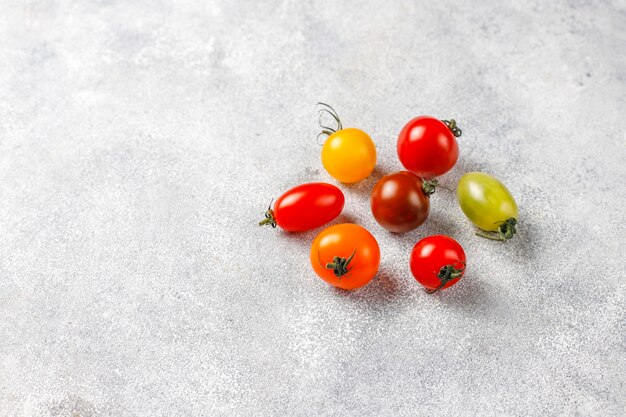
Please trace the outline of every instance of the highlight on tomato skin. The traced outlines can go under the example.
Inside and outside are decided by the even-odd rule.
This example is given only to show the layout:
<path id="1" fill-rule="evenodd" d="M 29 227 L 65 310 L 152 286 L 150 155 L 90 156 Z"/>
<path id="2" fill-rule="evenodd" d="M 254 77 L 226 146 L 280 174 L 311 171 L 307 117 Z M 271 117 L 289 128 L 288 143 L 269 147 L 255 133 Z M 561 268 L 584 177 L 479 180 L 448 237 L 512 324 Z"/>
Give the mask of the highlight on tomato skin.
<path id="1" fill-rule="evenodd" d="M 414 277 L 425 289 L 429 293 L 433 293 L 450 287 L 456 284 L 464 275 L 466 271 L 466 256 L 464 250 L 458 242 L 449 236 L 441 235 L 435 235 L 426 237 L 417 242 L 412 250 L 409 263 L 411 272 Z"/>
<path id="2" fill-rule="evenodd" d="M 377 273 L 380 263 L 380 248 L 374 236 L 367 229 L 355 224 L 338 224 L 327 228 L 318 234 L 312 243 L 310 253 L 310 261 L 314 271 L 323 281 L 335 287 L 347 290 L 352 290 L 368 284 Z"/>
<path id="3" fill-rule="evenodd" d="M 341 190 L 332 184 L 322 183 L 305 183 L 292 188 L 279 197 L 272 208 L 271 203 L 265 214 L 265 219 L 260 222 L 261 226 L 267 225 L 274 228 L 278 226 L 288 232 L 302 232 L 320 227 L 334 220 L 343 210 L 345 198 Z"/>
<path id="4" fill-rule="evenodd" d="M 398 156 L 405 169 L 425 178 L 430 178 L 440 176 L 451 170 L 458 160 L 459 150 L 456 138 L 461 136 L 462 132 L 458 127 L 455 120 L 440 120 L 431 116 L 419 116 L 409 121 L 403 128 L 398 136 L 397 147 Z"/>

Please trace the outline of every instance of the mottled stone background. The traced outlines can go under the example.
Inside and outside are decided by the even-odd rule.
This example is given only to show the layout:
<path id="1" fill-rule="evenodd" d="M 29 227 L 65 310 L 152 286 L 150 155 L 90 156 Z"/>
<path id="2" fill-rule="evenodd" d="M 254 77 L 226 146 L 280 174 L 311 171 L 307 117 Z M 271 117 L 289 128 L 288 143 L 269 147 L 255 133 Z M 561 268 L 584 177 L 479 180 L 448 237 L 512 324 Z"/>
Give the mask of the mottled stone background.
<path id="1" fill-rule="evenodd" d="M 397 415 L 622 416 L 626 414 L 626 286 L 625 282 L 626 124 L 626 5 L 624 1 L 406 2 L 113 1 L 41 1 L 5 0 L 0 3 L 0 416 L 368 416 Z M 316 232 L 293 235 L 256 226 L 271 198 L 302 181 L 333 181 L 320 165 L 316 101 L 333 103 L 347 126 L 357 126 L 372 134 L 380 160 L 374 175 L 358 185 L 341 186 L 348 202 L 340 220 L 362 224 L 376 236 L 383 252 L 380 273 L 370 285 L 351 294 L 334 290 L 315 277 L 308 262 L 309 245 Z M 506 244 L 477 239 L 451 193 L 441 190 L 432 198 L 430 218 L 422 228 L 404 235 L 390 235 L 377 225 L 369 212 L 368 195 L 378 177 L 401 168 L 394 145 L 402 124 L 419 113 L 457 119 L 463 130 L 460 162 L 441 182 L 452 187 L 465 171 L 479 170 L 495 175 L 506 183 L 520 204 L 520 234 Z M 408 258 L 412 245 L 423 236 L 442 233 L 453 236 L 467 249 L 469 275 L 453 289 L 427 296 L 409 275 Z"/>

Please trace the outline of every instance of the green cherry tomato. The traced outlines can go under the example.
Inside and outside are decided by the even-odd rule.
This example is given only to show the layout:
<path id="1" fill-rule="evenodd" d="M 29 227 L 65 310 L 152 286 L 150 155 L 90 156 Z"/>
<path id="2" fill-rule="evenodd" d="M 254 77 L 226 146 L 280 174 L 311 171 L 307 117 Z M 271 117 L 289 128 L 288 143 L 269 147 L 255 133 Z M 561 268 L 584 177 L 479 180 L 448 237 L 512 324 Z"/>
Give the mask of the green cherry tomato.
<path id="1" fill-rule="evenodd" d="M 513 197 L 507 188 L 497 179 L 487 174 L 478 172 L 472 172 L 462 175 L 457 188 L 457 198 L 461 208 L 470 221 L 482 230 L 477 235 L 495 240 L 504 241 L 511 238 L 516 232 L 516 227 L 518 216 L 518 207 Z"/>

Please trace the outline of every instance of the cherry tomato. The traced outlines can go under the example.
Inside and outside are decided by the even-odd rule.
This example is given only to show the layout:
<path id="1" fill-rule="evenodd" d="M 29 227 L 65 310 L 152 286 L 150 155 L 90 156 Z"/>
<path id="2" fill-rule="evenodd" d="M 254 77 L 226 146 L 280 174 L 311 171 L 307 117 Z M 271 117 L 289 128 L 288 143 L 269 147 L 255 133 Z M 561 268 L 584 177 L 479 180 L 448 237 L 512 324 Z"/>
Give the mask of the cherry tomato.
<path id="1" fill-rule="evenodd" d="M 411 252 L 410 263 L 411 272 L 417 281 L 424 286 L 427 292 L 433 293 L 439 290 L 444 289 L 456 284 L 465 273 L 466 257 L 463 249 L 458 242 L 450 237 L 442 235 L 437 235 L 424 238 L 417 242 Z"/>
<path id="2" fill-rule="evenodd" d="M 374 143 L 368 134 L 357 128 L 343 128 L 340 120 L 335 111 L 329 106 L 322 103 L 318 103 L 326 107 L 322 108 L 320 116 L 326 113 L 331 115 L 337 123 L 337 128 L 335 129 L 322 125 L 322 134 L 329 135 L 322 148 L 321 157 L 323 165 L 327 172 L 337 180 L 343 183 L 354 183 L 364 179 L 370 175 L 376 164 L 376 151 Z"/>
<path id="3" fill-rule="evenodd" d="M 343 193 L 333 185 L 325 183 L 305 183 L 289 190 L 280 196 L 276 201 L 273 209 L 269 207 L 265 214 L 265 219 L 258 224 L 263 225 L 270 225 L 275 228 L 278 224 L 283 230 L 294 232 L 305 231 L 319 227 L 335 219 L 342 211 L 345 200 Z"/>
<path id="4" fill-rule="evenodd" d="M 339 288 L 349 290 L 361 287 L 367 284 L 377 273 L 380 261 L 380 250 L 376 240 L 369 231 L 356 224 L 340 224 L 326 228 L 313 241 L 310 253 L 310 260 L 314 270 L 318 276 L 329 284 Z"/>
<path id="5" fill-rule="evenodd" d="M 457 198 L 461 208 L 470 221 L 483 230 L 476 234 L 490 239 L 504 241 L 512 238 L 516 231 L 518 212 L 517 204 L 508 189 L 497 179 L 487 174 L 478 172 L 472 172 L 462 175 L 457 188 Z"/>
<path id="6" fill-rule="evenodd" d="M 449 171 L 455 164 L 458 158 L 459 151 L 457 142 L 455 138 L 461 135 L 461 131 L 454 120 L 442 121 L 430 116 L 419 116 L 408 122 L 399 134 L 397 145 L 398 156 L 403 166 L 408 170 L 424 178 L 439 176 Z"/>
<path id="7" fill-rule="evenodd" d="M 424 181 L 414 174 L 406 171 L 402 171 L 387 175 L 380 179 L 374 187 L 371 194 L 371 210 L 377 222 L 384 228 L 391 232 L 402 233 L 415 229 L 425 221 L 429 213 L 429 195 L 433 192 L 437 181 Z"/>

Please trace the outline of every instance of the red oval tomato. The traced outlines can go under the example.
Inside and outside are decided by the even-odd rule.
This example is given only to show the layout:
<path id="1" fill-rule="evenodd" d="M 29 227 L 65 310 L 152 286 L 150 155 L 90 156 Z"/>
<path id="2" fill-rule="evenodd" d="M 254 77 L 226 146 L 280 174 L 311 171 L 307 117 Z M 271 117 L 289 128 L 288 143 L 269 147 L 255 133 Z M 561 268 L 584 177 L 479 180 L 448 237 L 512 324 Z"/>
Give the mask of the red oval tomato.
<path id="1" fill-rule="evenodd" d="M 377 273 L 380 261 L 380 251 L 378 243 L 371 233 L 361 226 L 354 224 L 340 224 L 326 228 L 315 238 L 311 246 L 310 259 L 313 269 L 320 278 L 329 284 L 339 288 L 349 290 L 361 287 L 367 284 Z"/>
<path id="2" fill-rule="evenodd" d="M 387 175 L 380 179 L 374 187 L 371 196 L 371 210 L 377 222 L 384 228 L 391 232 L 402 233 L 415 229 L 425 221 L 429 213 L 429 198 L 425 192 L 423 180 L 414 174 L 406 171 L 402 171 Z"/>
<path id="3" fill-rule="evenodd" d="M 263 225 L 279 226 L 286 231 L 296 232 L 310 230 L 321 226 L 335 219 L 342 211 L 345 200 L 342 191 L 333 185 L 325 183 L 305 183 L 289 190 L 280 196 L 276 201 L 273 209 L 269 208 L 265 214 L 265 219 L 258 224 Z"/>
<path id="4" fill-rule="evenodd" d="M 408 170 L 424 178 L 429 178 L 441 175 L 449 171 L 455 164 L 458 158 L 459 151 L 455 136 L 461 136 L 461 131 L 454 120 L 446 121 L 448 125 L 442 121 L 430 116 L 419 116 L 408 122 L 399 134 L 397 145 L 398 156 L 403 166 Z"/>
<path id="5" fill-rule="evenodd" d="M 458 242 L 450 237 L 442 235 L 437 235 L 424 238 L 417 242 L 411 252 L 410 263 L 411 272 L 417 281 L 424 286 L 428 293 L 432 293 L 456 284 L 465 273 L 466 257 L 463 249 Z"/>

